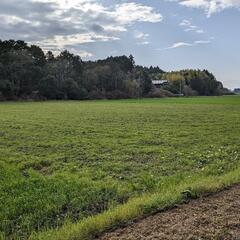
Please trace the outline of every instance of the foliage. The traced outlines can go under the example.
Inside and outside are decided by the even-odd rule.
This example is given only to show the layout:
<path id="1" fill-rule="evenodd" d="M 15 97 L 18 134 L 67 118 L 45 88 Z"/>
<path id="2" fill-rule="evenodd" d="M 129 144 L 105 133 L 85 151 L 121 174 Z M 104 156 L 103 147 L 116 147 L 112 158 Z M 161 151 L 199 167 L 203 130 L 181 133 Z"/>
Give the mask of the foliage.
<path id="1" fill-rule="evenodd" d="M 152 98 L 156 98 L 169 97 L 173 97 L 174 95 L 173 93 L 167 90 L 165 90 L 161 88 L 154 88 L 148 93 L 147 97 Z"/>
<path id="2" fill-rule="evenodd" d="M 163 79 L 169 80 L 169 84 L 164 88 L 167 90 L 177 94 L 179 93 L 183 93 L 188 96 L 201 95 L 207 95 L 205 96 L 214 95 L 222 95 L 223 86 L 222 83 L 217 81 L 213 74 L 206 70 L 200 71 L 202 70 L 194 70 L 188 69 L 190 70 L 183 70 L 175 72 L 171 72 L 163 74 Z"/>
<path id="3" fill-rule="evenodd" d="M 79 57 L 65 50 L 56 56 L 51 52 L 44 53 L 40 47 L 33 45 L 29 46 L 23 41 L 16 41 L 12 40 L 4 41 L 0 41 L 0 100 L 29 99 L 70 99 L 74 100 L 87 99 L 104 99 L 135 98 L 146 97 L 152 94 L 153 90 L 152 80 L 157 79 L 168 79 L 170 83 L 162 88 L 174 94 L 183 93 L 188 96 L 195 95 L 221 95 L 226 93 L 221 83 L 216 81 L 214 76 L 206 70 L 185 70 L 178 72 L 174 72 L 166 73 L 158 67 L 151 67 L 136 66 L 132 55 L 126 56 L 109 57 L 103 60 L 85 62 Z"/>

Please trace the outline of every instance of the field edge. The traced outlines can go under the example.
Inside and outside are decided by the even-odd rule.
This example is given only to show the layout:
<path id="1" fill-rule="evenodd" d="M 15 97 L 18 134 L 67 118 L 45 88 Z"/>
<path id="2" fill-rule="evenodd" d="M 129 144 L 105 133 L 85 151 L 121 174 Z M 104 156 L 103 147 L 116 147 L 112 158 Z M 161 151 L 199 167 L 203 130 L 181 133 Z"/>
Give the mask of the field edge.
<path id="1" fill-rule="evenodd" d="M 175 205 L 192 198 L 198 198 L 204 194 L 217 192 L 240 182 L 240 168 L 238 168 L 220 176 L 201 176 L 197 175 L 188 179 L 183 180 L 180 184 L 173 185 L 166 189 L 151 194 L 147 194 L 130 200 L 125 204 L 109 210 L 95 216 L 89 217 L 77 223 L 68 222 L 58 229 L 50 229 L 42 232 L 34 233 L 30 236 L 29 240 L 86 240 L 93 239 L 105 232 L 116 228 L 151 214 L 156 213 L 165 209 L 173 207 Z"/>

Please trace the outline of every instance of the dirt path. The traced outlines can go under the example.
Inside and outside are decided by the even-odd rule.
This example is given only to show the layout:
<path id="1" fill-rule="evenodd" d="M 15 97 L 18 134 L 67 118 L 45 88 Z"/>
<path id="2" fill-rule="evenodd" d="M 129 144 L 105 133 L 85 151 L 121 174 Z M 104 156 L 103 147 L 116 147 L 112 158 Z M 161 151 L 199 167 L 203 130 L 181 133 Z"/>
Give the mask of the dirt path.
<path id="1" fill-rule="evenodd" d="M 160 240 L 234 240 L 240 240 L 240 185 L 239 185 L 213 195 L 201 198 L 179 206 L 171 210 L 159 213 L 124 228 L 119 229 L 114 232 L 106 234 L 99 239 L 104 240 L 140 240 L 144 239 L 153 240 L 159 239 Z"/>

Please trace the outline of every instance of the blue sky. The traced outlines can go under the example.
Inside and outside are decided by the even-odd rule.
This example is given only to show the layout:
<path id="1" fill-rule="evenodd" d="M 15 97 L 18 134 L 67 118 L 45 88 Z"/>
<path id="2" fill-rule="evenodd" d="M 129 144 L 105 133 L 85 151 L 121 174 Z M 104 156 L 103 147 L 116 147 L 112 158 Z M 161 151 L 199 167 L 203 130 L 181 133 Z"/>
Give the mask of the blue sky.
<path id="1" fill-rule="evenodd" d="M 207 69 L 214 73 L 218 80 L 223 81 L 225 86 L 231 88 L 240 87 L 240 9 L 240 0 L 142 0 L 138 1 L 132 0 L 57 0 L 0 0 L 0 35 L 2 39 L 22 39 L 30 43 L 37 44 L 46 50 L 51 50 L 57 53 L 65 49 L 80 55 L 85 60 L 103 58 L 112 55 L 133 54 L 137 64 L 149 66 L 157 65 L 165 71 L 192 68 Z"/>

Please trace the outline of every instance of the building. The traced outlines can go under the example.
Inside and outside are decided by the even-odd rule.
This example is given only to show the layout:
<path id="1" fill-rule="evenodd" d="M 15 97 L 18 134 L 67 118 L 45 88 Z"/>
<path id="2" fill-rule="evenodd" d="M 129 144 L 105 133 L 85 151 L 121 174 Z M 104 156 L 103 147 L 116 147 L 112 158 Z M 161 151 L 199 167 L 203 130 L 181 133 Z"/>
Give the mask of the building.
<path id="1" fill-rule="evenodd" d="M 233 92 L 236 94 L 240 94 L 240 88 L 235 88 Z"/>
<path id="2" fill-rule="evenodd" d="M 168 80 L 152 80 L 152 84 L 157 88 L 161 88 L 160 87 L 167 84 L 168 82 Z"/>

